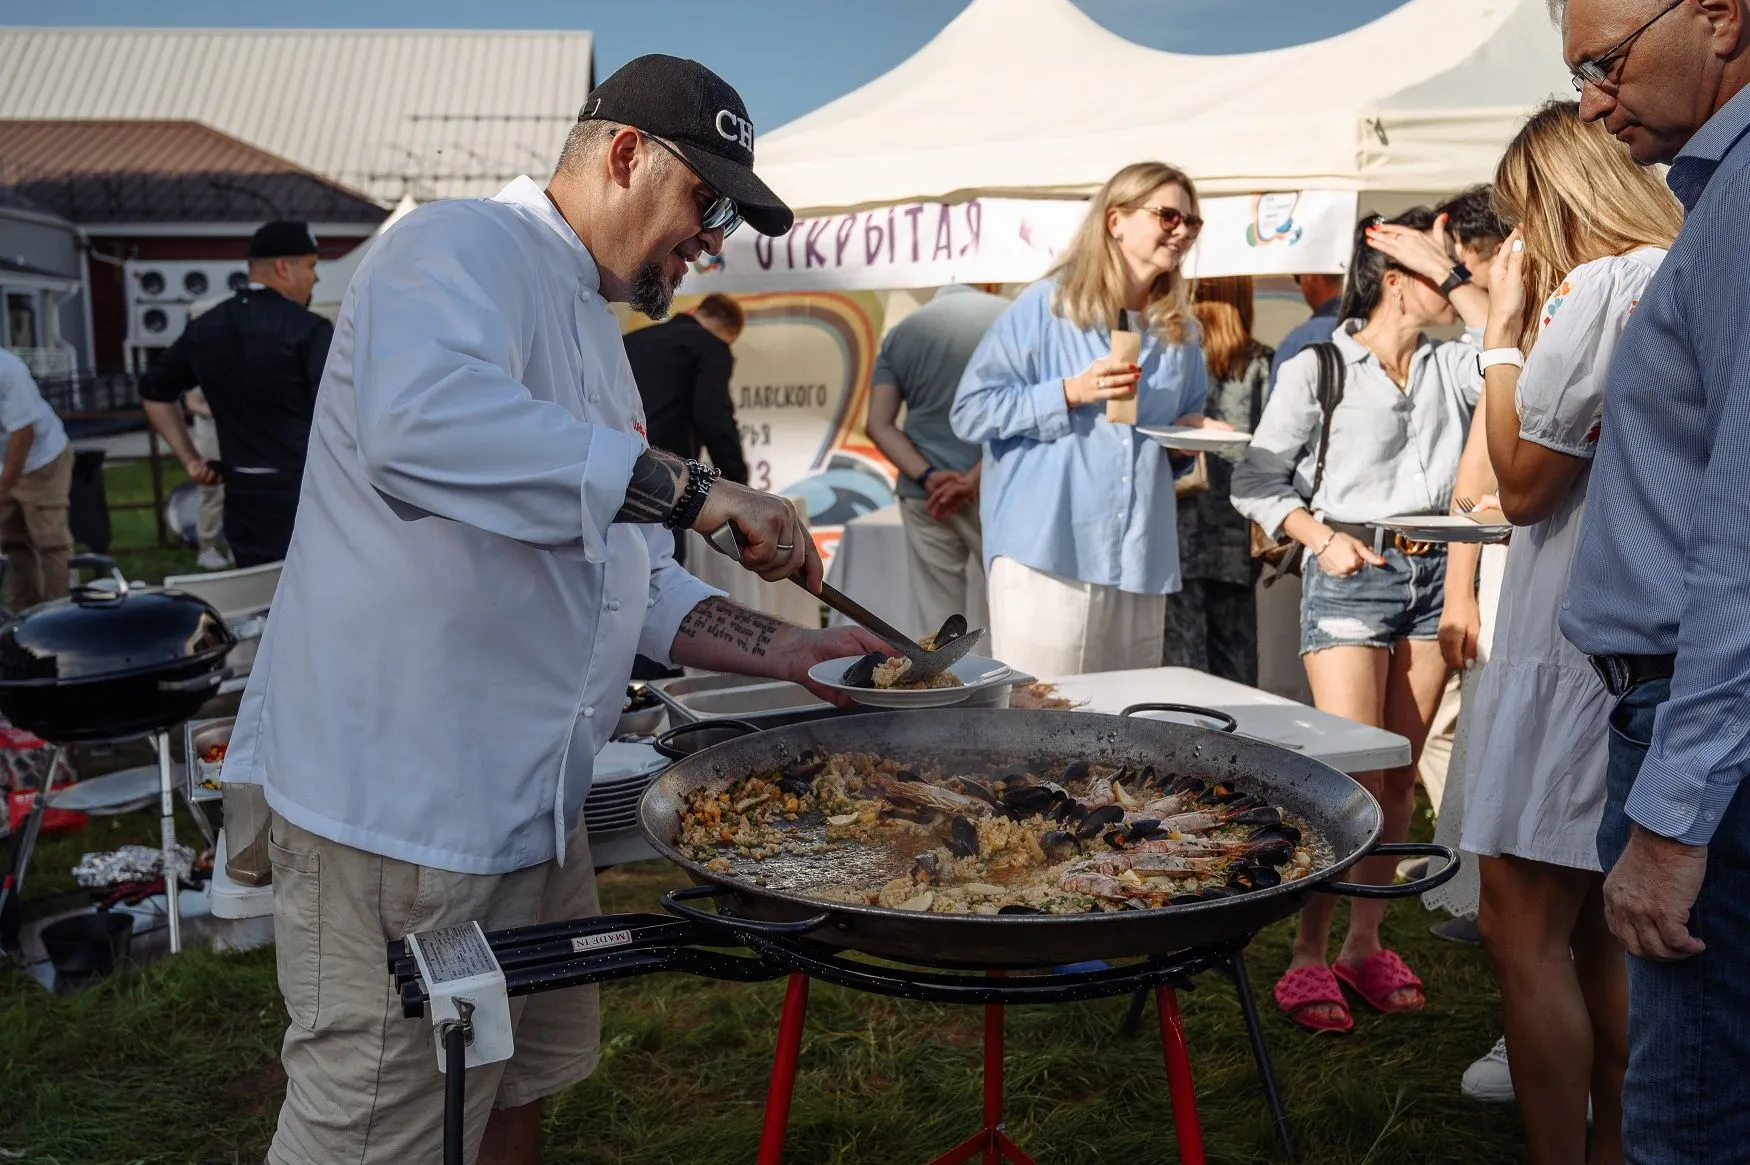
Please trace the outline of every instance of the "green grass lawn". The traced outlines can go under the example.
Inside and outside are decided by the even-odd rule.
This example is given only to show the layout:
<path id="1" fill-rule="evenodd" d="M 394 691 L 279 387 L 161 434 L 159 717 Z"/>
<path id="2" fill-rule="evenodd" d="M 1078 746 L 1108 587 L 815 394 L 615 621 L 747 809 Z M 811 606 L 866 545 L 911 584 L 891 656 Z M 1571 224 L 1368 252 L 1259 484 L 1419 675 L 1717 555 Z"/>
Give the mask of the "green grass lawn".
<path id="1" fill-rule="evenodd" d="M 111 509 L 113 556 L 129 581 L 161 582 L 166 575 L 195 572 L 196 551 L 192 548 L 158 547 L 156 521 L 151 509 L 119 510 Z M 110 504 L 152 501 L 150 469 L 145 461 L 105 463 L 105 493 Z M 187 479 L 186 474 L 173 457 L 161 462 L 164 496 Z M 144 548 L 120 552 L 123 547 Z"/>

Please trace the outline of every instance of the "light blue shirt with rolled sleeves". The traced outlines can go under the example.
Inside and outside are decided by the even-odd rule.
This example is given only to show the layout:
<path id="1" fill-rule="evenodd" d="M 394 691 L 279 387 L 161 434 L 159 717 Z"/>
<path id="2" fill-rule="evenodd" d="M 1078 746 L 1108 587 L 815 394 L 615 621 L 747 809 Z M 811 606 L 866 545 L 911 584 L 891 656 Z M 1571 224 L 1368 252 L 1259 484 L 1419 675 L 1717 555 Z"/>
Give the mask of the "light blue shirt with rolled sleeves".
<path id="1" fill-rule="evenodd" d="M 1027 288 L 986 334 L 966 368 L 951 413 L 952 428 L 962 440 L 985 445 L 981 506 L 986 570 L 999 555 L 1039 571 L 1139 594 L 1167 594 L 1180 589 L 1173 467 L 1164 449 L 1129 425 L 1107 422 L 1104 403 L 1068 408 L 1062 383 L 1111 351 L 1109 331 L 1079 329 L 1052 311 L 1055 282 L 1047 279 Z M 1142 338 L 1137 411 L 1140 426 L 1163 426 L 1204 408 L 1207 390 L 1204 360 L 1197 343 L 1166 344 L 1145 331 Z"/>
<path id="2" fill-rule="evenodd" d="M 1587 510 L 1563 606 L 1562 627 L 1569 640 L 1589 655 L 1676 655 L 1670 698 L 1658 710 L 1650 748 L 1625 804 L 1626 815 L 1651 832 L 1694 845 L 1707 845 L 1750 769 L 1750 347 L 1750 279 L 1743 236 L 1750 209 L 1750 90 L 1744 90 L 1715 114 L 1689 142 L 1669 170 L 1668 183 L 1686 209 L 1685 224 L 1625 329 L 1608 371 L 1601 431 L 1588 488 Z"/>

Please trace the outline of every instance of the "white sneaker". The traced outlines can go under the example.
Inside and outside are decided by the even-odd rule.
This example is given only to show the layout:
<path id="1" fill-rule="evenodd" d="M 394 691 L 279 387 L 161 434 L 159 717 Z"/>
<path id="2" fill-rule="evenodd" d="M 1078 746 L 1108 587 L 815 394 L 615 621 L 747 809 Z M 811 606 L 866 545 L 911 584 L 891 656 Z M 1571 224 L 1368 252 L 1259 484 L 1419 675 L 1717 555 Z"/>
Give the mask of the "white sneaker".
<path id="1" fill-rule="evenodd" d="M 231 569 L 232 562 L 228 555 L 215 547 L 202 551 L 197 558 L 197 564 L 200 569 L 212 571 Z"/>
<path id="2" fill-rule="evenodd" d="M 1489 1052 L 1469 1066 L 1463 1075 L 1461 1088 L 1464 1095 L 1478 1101 L 1502 1103 L 1514 1101 L 1515 1095 L 1509 1071 L 1506 1041 L 1504 1037 L 1498 1039 Z"/>

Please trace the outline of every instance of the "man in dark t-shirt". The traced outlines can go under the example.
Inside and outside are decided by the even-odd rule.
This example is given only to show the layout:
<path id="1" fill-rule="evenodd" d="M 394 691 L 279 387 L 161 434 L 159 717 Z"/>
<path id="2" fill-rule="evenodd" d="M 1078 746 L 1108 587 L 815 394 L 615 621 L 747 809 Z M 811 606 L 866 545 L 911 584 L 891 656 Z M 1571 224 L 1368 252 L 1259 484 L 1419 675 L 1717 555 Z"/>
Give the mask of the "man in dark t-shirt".
<path id="1" fill-rule="evenodd" d="M 139 391 L 150 419 L 181 460 L 191 479 L 205 486 L 225 482 L 224 533 L 239 568 L 283 560 L 290 541 L 317 391 L 333 333 L 331 322 L 307 308 L 316 280 L 317 244 L 304 223 L 273 222 L 256 231 L 249 248 L 249 285 L 196 319 L 140 380 Z M 221 468 L 209 464 L 197 453 L 182 415 L 181 397 L 198 386 L 211 410 L 225 462 Z"/>
<path id="2" fill-rule="evenodd" d="M 665 323 L 631 332 L 624 339 L 626 353 L 644 405 L 650 446 L 683 457 L 697 458 L 703 450 L 724 477 L 746 485 L 748 475 L 730 393 L 730 379 L 735 361 L 730 349 L 744 327 L 744 315 L 738 303 L 723 294 L 711 294 L 694 309 Z"/>

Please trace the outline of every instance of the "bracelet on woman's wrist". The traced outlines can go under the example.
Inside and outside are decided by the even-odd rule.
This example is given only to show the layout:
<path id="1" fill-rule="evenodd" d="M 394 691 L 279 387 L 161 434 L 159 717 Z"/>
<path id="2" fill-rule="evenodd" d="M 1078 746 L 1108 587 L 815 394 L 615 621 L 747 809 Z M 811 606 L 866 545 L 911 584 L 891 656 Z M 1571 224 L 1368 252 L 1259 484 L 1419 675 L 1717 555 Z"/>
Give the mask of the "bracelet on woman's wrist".
<path id="1" fill-rule="evenodd" d="M 1320 557 L 1325 550 L 1332 544 L 1337 536 L 1337 531 L 1333 530 L 1318 549 L 1313 551 L 1313 555 L 1315 559 Z"/>

